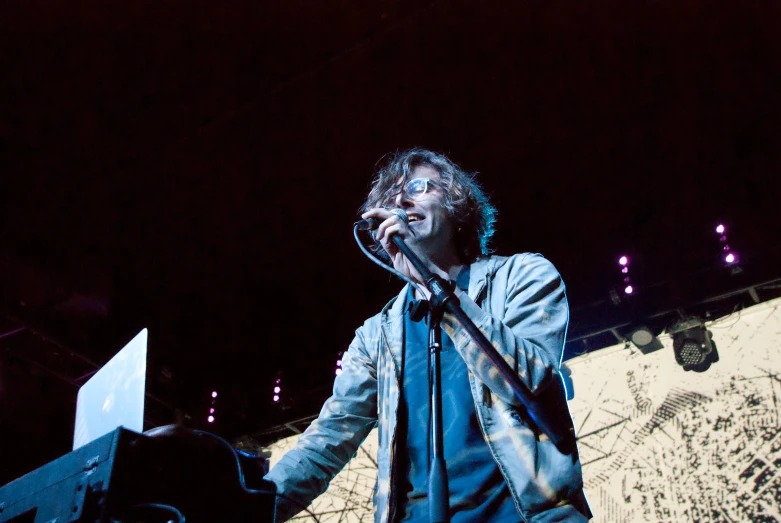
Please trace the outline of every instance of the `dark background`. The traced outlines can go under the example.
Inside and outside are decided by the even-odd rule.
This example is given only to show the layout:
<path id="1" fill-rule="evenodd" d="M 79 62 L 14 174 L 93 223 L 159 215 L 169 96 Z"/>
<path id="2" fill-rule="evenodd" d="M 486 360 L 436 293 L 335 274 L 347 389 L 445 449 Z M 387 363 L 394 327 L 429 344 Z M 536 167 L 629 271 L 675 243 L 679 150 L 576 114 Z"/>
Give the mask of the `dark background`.
<path id="1" fill-rule="evenodd" d="M 478 176 L 501 212 L 494 247 L 498 253 L 541 252 L 557 266 L 566 281 L 572 310 L 571 336 L 605 325 L 626 312 L 608 298 L 620 281 L 617 257 L 630 254 L 636 305 L 655 310 L 681 308 L 709 296 L 781 276 L 779 218 L 781 5 L 774 2 L 483 2 L 357 1 L 215 2 L 87 1 L 73 2 L 6 2 L 0 20 L 0 178 L 3 332 L 0 341 L 0 409 L 4 483 L 70 450 L 77 387 L 142 328 L 149 328 L 147 428 L 172 422 L 174 408 L 182 409 L 189 425 L 234 438 L 316 412 L 329 391 L 338 353 L 346 349 L 354 330 L 401 286 L 363 256 L 351 233 L 377 161 L 387 152 L 418 145 L 442 152 Z M 728 243 L 739 252 L 743 273 L 732 275 L 721 265 L 716 223 L 728 225 Z M 205 424 L 211 390 L 218 390 L 215 425 Z M 283 404 L 271 403 L 273 380 L 281 375 Z"/>

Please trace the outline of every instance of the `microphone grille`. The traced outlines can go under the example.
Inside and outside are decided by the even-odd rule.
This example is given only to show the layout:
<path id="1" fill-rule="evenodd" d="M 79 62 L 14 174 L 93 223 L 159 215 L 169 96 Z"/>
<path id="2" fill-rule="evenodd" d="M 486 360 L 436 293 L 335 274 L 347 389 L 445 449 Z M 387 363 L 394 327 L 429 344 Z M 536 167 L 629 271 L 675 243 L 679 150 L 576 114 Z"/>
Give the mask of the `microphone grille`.
<path id="1" fill-rule="evenodd" d="M 402 209 L 396 208 L 390 210 L 391 213 L 394 214 L 400 218 L 405 224 L 410 222 L 409 221 L 409 217 L 407 213 Z"/>

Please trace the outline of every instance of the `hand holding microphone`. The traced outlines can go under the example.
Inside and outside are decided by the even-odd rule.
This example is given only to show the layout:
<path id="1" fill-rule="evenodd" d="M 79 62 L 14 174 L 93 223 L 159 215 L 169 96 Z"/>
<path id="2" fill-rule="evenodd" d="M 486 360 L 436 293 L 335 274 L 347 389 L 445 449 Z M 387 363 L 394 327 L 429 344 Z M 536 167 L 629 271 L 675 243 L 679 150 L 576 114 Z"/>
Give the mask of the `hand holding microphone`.
<path id="1" fill-rule="evenodd" d="M 360 230 L 376 231 L 383 220 L 374 217 L 370 217 L 359 221 L 354 225 Z M 401 209 L 384 209 L 400 218 L 399 219 L 405 223 L 409 223 L 409 217 L 405 211 Z M 363 216 L 370 216 L 371 211 L 367 211 Z"/>
<path id="2" fill-rule="evenodd" d="M 420 284 L 426 284 L 421 274 L 403 253 L 399 246 L 400 242 L 404 244 L 416 254 L 429 266 L 428 257 L 421 253 L 414 231 L 409 226 L 409 217 L 403 209 L 397 208 L 390 209 L 380 208 L 373 208 L 362 215 L 362 219 L 357 225 L 359 230 L 376 230 L 375 238 L 382 246 L 389 256 L 395 269 L 405 276 Z M 423 292 L 428 295 L 427 289 L 421 288 Z"/>

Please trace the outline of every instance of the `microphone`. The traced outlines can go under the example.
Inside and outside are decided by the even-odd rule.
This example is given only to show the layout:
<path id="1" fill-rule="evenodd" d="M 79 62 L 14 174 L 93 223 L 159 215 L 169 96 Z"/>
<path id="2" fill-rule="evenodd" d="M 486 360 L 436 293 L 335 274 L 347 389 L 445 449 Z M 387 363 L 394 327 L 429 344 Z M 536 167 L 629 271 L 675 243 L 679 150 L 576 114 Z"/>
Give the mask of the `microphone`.
<path id="1" fill-rule="evenodd" d="M 366 230 L 373 231 L 377 229 L 380 225 L 381 221 L 373 217 L 368 219 L 359 221 L 355 223 L 355 227 L 359 230 Z M 407 213 L 403 210 L 398 208 L 394 208 L 389 211 L 397 216 L 405 223 L 409 223 L 409 217 Z"/>
<path id="2" fill-rule="evenodd" d="M 377 229 L 380 223 L 374 218 L 370 218 L 365 220 L 360 220 L 353 225 L 359 230 L 364 230 L 373 231 Z"/>

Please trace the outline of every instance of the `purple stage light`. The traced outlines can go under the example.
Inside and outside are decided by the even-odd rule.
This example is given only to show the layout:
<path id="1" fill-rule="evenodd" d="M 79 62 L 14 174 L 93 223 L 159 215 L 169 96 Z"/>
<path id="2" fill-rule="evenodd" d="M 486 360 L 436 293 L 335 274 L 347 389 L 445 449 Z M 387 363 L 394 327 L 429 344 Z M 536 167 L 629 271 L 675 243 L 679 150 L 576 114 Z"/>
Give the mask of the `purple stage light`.
<path id="1" fill-rule="evenodd" d="M 282 389 L 278 386 L 277 386 L 275 387 L 274 388 L 274 393 L 279 393 L 281 390 Z"/>
<path id="2" fill-rule="evenodd" d="M 628 274 L 628 267 L 623 267 L 622 269 L 622 273 L 626 274 L 627 272 Z"/>
<path id="3" fill-rule="evenodd" d="M 278 395 L 276 395 L 273 397 L 273 401 L 276 402 L 280 401 L 278 400 L 280 399 Z"/>
<path id="4" fill-rule="evenodd" d="M 730 253 L 726 255 L 725 260 L 728 264 L 734 263 L 736 260 L 736 258 L 734 254 L 732 253 Z"/>
<path id="5" fill-rule="evenodd" d="M 210 414 L 213 414 L 215 410 L 214 408 L 210 408 Z"/>
<path id="6" fill-rule="evenodd" d="M 718 234 L 722 234 L 725 232 L 725 228 L 724 225 L 720 224 L 716 227 L 716 231 Z"/>
<path id="7" fill-rule="evenodd" d="M 212 415 L 208 416 L 207 420 L 209 423 L 213 423 L 214 421 L 214 416 L 210 416 Z"/>
<path id="8" fill-rule="evenodd" d="M 343 366 L 342 365 L 342 360 L 337 360 L 336 365 L 339 367 Z"/>
<path id="9" fill-rule="evenodd" d="M 625 291 L 626 294 L 632 294 L 633 292 L 633 288 L 631 285 L 627 285 L 629 286 L 626 286 L 624 291 Z"/>
<path id="10" fill-rule="evenodd" d="M 213 391 L 211 395 L 212 398 L 216 398 L 217 396 L 217 392 L 215 391 Z"/>
<path id="11" fill-rule="evenodd" d="M 618 261 L 619 264 L 623 266 L 626 266 L 629 262 L 629 260 L 627 256 L 621 256 Z"/>
<path id="12" fill-rule="evenodd" d="M 341 368 L 337 368 L 335 372 L 336 376 L 340 375 L 342 373 L 342 369 Z"/>

